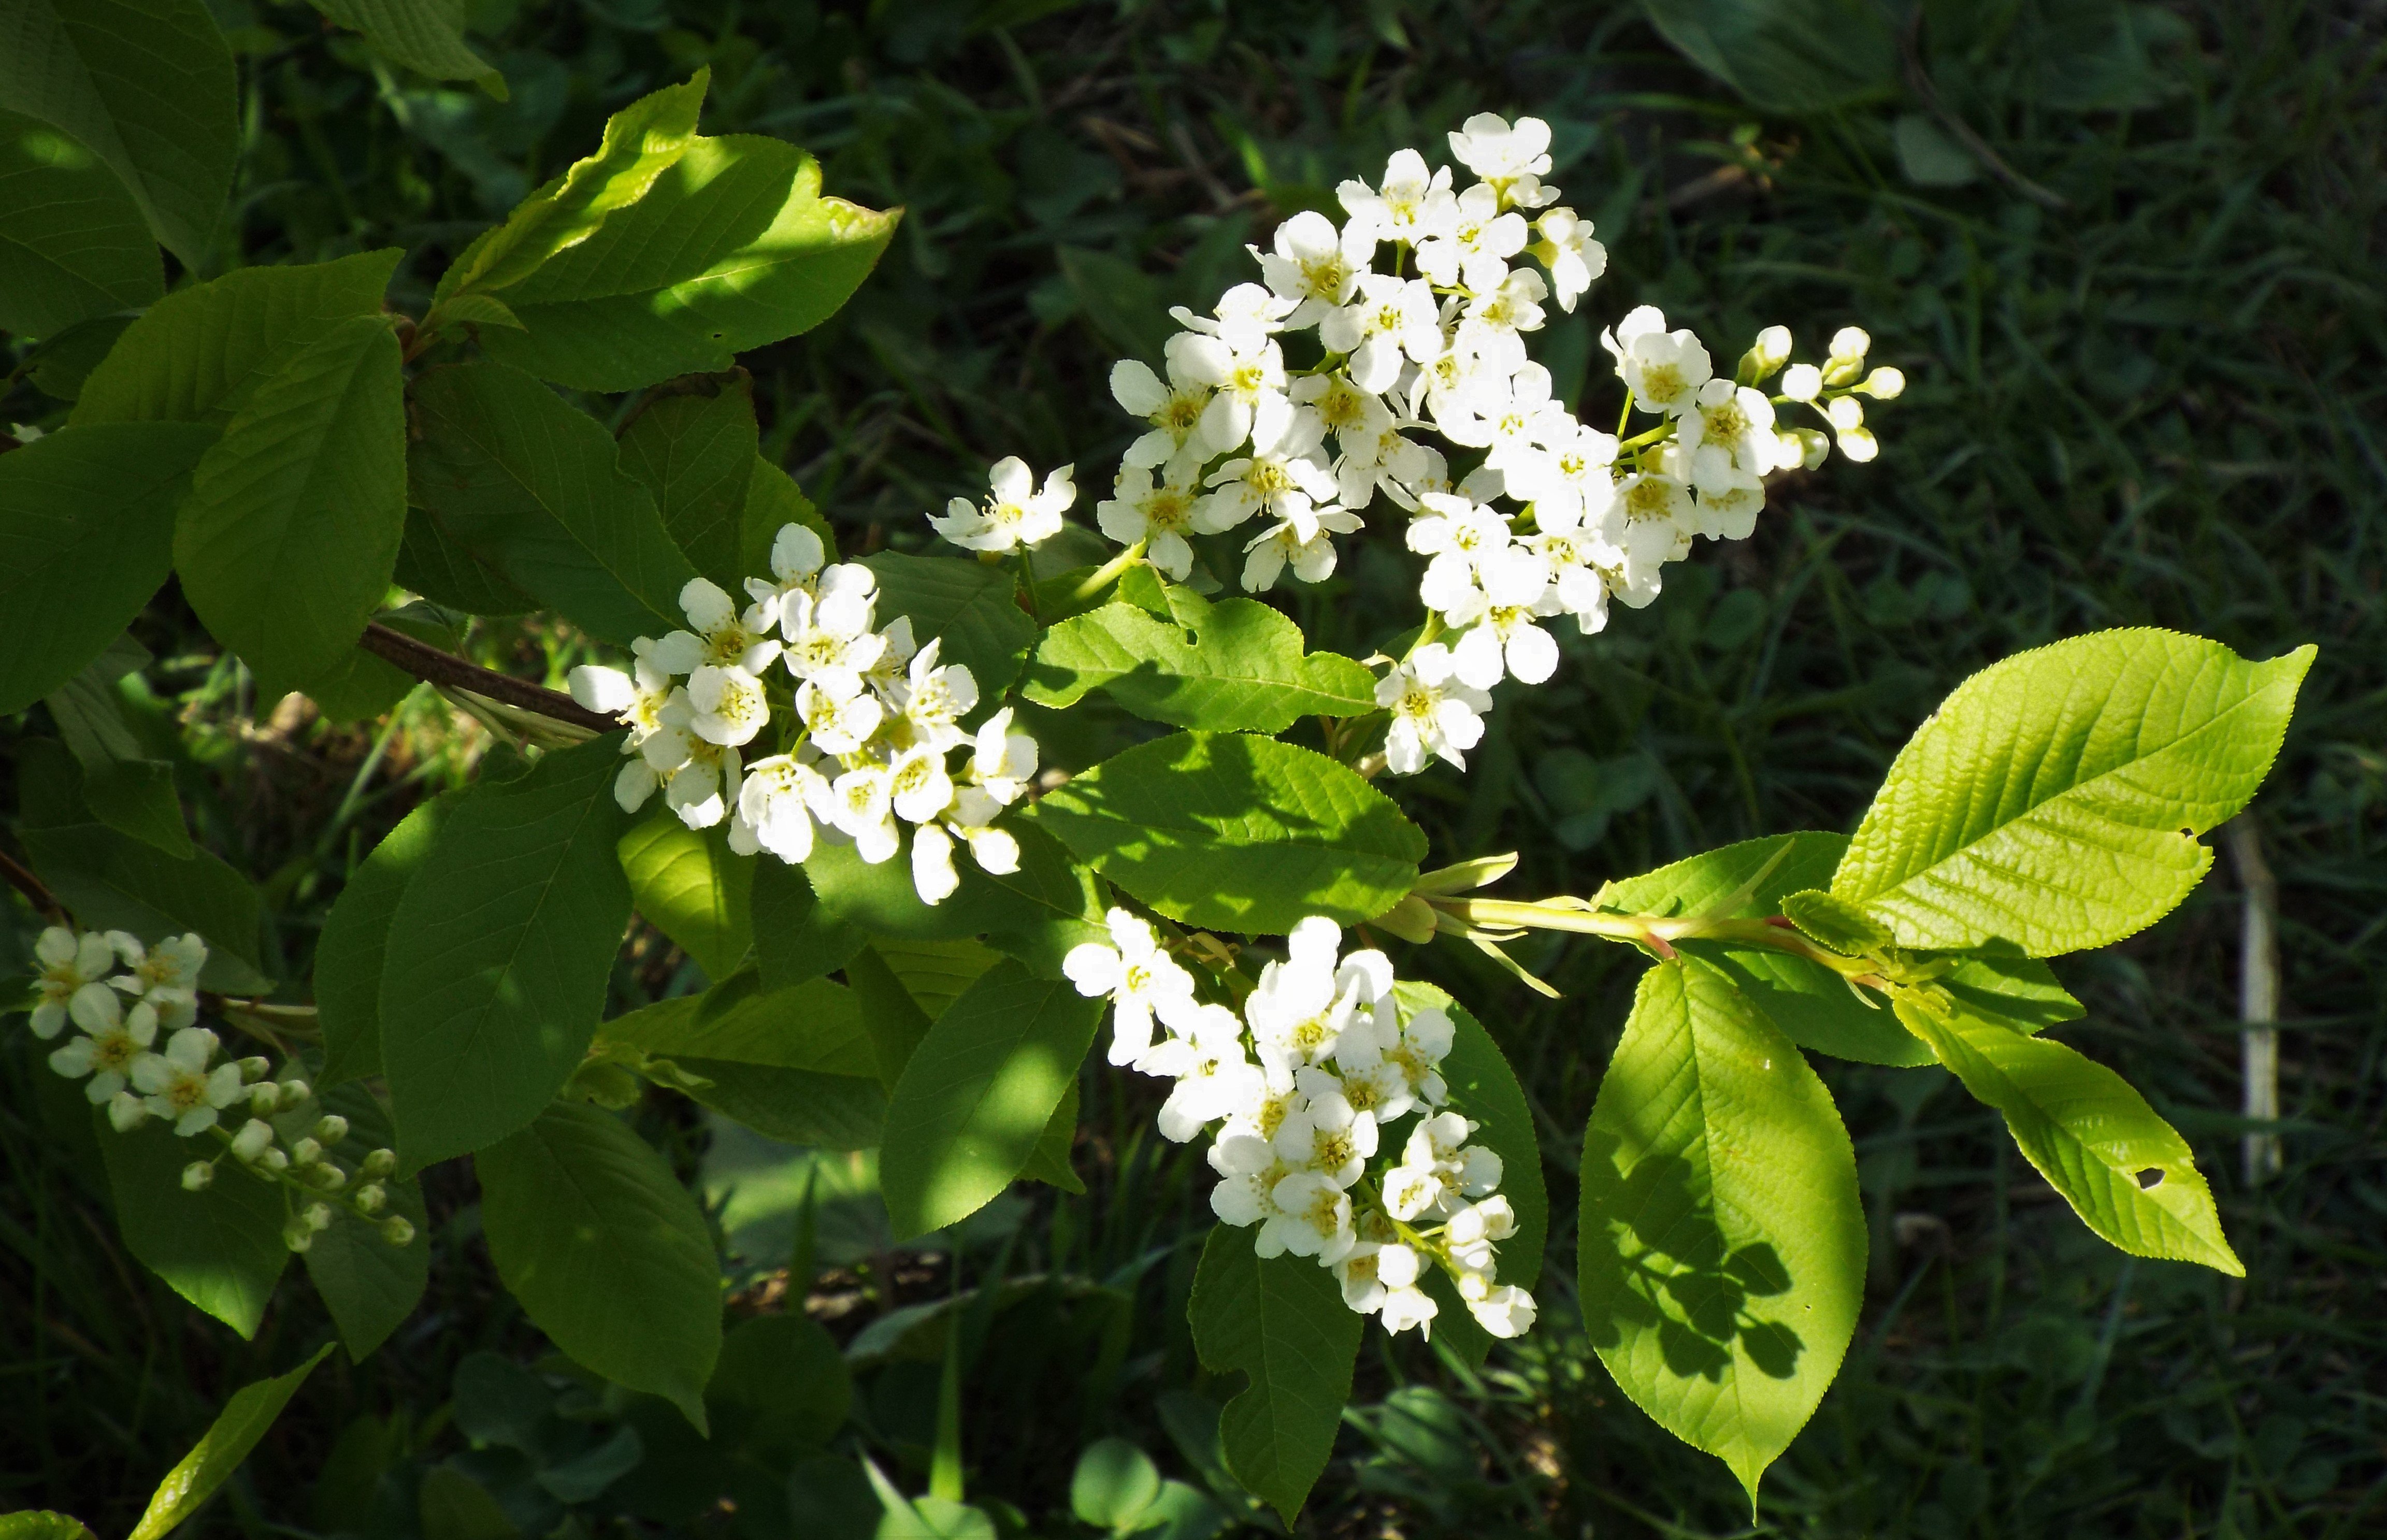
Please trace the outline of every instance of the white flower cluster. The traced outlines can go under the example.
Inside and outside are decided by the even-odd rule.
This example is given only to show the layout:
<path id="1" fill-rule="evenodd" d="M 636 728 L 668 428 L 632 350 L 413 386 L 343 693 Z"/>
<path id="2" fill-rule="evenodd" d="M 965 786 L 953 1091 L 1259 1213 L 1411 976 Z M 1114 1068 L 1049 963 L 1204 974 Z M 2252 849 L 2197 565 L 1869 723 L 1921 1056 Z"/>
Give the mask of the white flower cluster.
<path id="1" fill-rule="evenodd" d="M 352 1175 L 327 1154 L 347 1137 L 347 1120 L 334 1113 L 322 1116 L 285 1149 L 265 1115 L 302 1112 L 312 1090 L 300 1079 L 274 1079 L 263 1056 L 217 1062 L 218 1034 L 197 1024 L 197 980 L 208 951 L 196 933 L 167 938 L 148 947 L 125 931 L 82 932 L 52 926 L 36 939 L 32 1028 L 38 1038 L 54 1040 L 71 1023 L 77 1032 L 48 1055 L 51 1068 L 69 1079 L 85 1079 L 86 1098 L 107 1107 L 112 1127 L 127 1133 L 155 1116 L 184 1139 L 209 1133 L 225 1146 L 214 1158 L 186 1165 L 181 1180 L 188 1191 L 210 1186 L 218 1165 L 227 1154 L 246 1168 L 296 1193 L 283 1237 L 292 1251 L 305 1251 L 332 1221 L 334 1201 L 374 1225 L 391 1244 L 410 1243 L 414 1227 L 401 1215 L 380 1216 L 388 1196 L 379 1180 L 396 1168 L 394 1151 L 372 1150 Z M 225 1114 L 243 1105 L 253 1114 L 236 1132 L 225 1127 Z"/>
<path id="2" fill-rule="evenodd" d="M 679 596 L 690 628 L 634 641 L 635 672 L 587 664 L 572 670 L 569 688 L 583 708 L 613 714 L 630 728 L 614 794 L 625 810 L 636 811 L 657 791 L 690 828 L 727 823 L 730 848 L 745 855 L 763 849 L 792 865 L 809 857 L 818 838 L 851 845 L 872 865 L 892 859 L 902 846 L 901 823 L 913 824 L 912 873 L 920 899 L 935 905 L 959 886 L 952 852 L 957 841 L 990 873 L 1017 870 L 1018 844 L 992 820 L 1025 791 L 1038 764 L 1034 739 L 1011 730 L 1011 709 L 996 712 L 973 733 L 959 725 L 979 703 L 979 685 L 966 665 L 940 663 L 938 637 L 917 645 L 908 616 L 878 626 L 876 574 L 859 563 L 828 564 L 818 535 L 790 523 L 775 538 L 769 578 L 749 577 L 743 611 L 718 585 L 698 577 Z M 792 682 L 791 742 L 765 757 L 745 758 L 775 716 L 769 669 L 777 662 Z M 957 748 L 969 755 L 957 772 L 947 758 Z M 1014 466 L 1013 460 L 995 469 L 998 490 Z"/>
<path id="3" fill-rule="evenodd" d="M 1231 1226 L 1257 1226 L 1257 1254 L 1309 1256 L 1335 1273 L 1350 1308 L 1380 1316 L 1388 1331 L 1429 1330 L 1438 1307 L 1419 1283 L 1431 1267 L 1445 1269 L 1477 1321 L 1497 1337 L 1519 1336 L 1533 1324 L 1536 1306 L 1527 1291 L 1496 1282 L 1496 1244 L 1515 1233 L 1515 1215 L 1498 1189 L 1502 1162 L 1492 1149 L 1466 1142 L 1477 1126 L 1448 1107 L 1440 1065 L 1453 1043 L 1453 1022 L 1438 1008 L 1400 1015 L 1390 960 L 1374 949 L 1340 955 L 1341 928 L 1323 916 L 1303 919 L 1289 935 L 1286 960 L 1269 963 L 1238 1012 L 1197 1000 L 1194 976 L 1167 953 L 1149 923 L 1122 909 L 1107 914 L 1112 944 L 1084 943 L 1068 953 L 1063 968 L 1081 995 L 1109 997 L 1115 1016 L 1109 1062 L 1176 1080 L 1157 1119 L 1162 1134 L 1181 1142 L 1216 1126 L 1207 1159 L 1221 1178 L 1210 1195 L 1215 1214 Z M 1419 1118 L 1397 1142 L 1392 1126 L 1415 1113 Z"/>
<path id="4" fill-rule="evenodd" d="M 1118 406 L 1148 425 L 1125 454 L 1112 495 L 1096 508 L 1100 529 L 1176 580 L 1186 581 L 1195 562 L 1190 538 L 1266 523 L 1244 546 L 1244 587 L 1269 590 L 1288 566 L 1300 581 L 1320 582 L 1336 569 L 1334 536 L 1357 531 L 1380 493 L 1407 515 L 1406 545 L 1427 560 L 1419 590 L 1429 618 L 1416 646 L 1380 680 L 1376 703 L 1391 714 L 1384 751 L 1389 769 L 1409 774 L 1437 757 L 1461 768 L 1500 679 L 1543 683 L 1557 668 L 1558 645 L 1541 623 L 1566 614 L 1587 635 L 1605 626 L 1611 596 L 1638 608 L 1659 595 L 1662 565 L 1688 555 L 1694 537 L 1737 540 L 1751 533 L 1770 473 L 1820 463 L 1830 446 L 1820 430 L 1779 428 L 1775 405 L 1813 402 L 1852 460 L 1876 453 L 1853 390 L 1888 398 L 1903 386 L 1896 370 L 1878 370 L 1860 385 L 1864 334 L 1843 331 L 1825 366 L 1794 365 L 1776 398 L 1758 388 L 1788 360 L 1788 330 L 1767 327 L 1731 379 L 1717 376 L 1707 347 L 1645 305 L 1601 336 L 1628 395 L 1614 434 L 1582 423 L 1554 397 L 1551 374 L 1527 356 L 1526 336 L 1545 326 L 1548 300 L 1570 313 L 1608 260 L 1589 221 L 1556 200 L 1547 123 L 1479 113 L 1448 137 L 1453 156 L 1475 179 L 1464 188 L 1412 148 L 1393 155 L 1379 184 L 1349 180 L 1338 189 L 1345 222 L 1306 210 L 1278 225 L 1269 252 L 1252 247 L 1264 282 L 1234 284 L 1206 317 L 1179 308 L 1161 373 L 1134 360 L 1116 364 L 1109 384 Z M 1066 470 L 1032 498 L 1027 467 L 1008 460 L 983 514 L 960 502 L 935 525 L 956 543 L 986 552 L 1033 544 L 1058 532 L 1070 495 Z M 1282 338 L 1315 330 L 1319 360 L 1290 368 Z M 1629 438 L 1636 408 L 1657 421 Z"/>

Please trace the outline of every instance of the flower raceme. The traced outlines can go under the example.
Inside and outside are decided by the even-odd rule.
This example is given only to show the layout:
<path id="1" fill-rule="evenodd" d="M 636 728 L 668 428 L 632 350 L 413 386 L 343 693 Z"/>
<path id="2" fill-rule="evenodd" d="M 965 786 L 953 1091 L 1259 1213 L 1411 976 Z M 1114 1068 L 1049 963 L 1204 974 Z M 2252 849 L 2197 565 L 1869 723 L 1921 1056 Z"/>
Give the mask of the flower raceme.
<path id="1" fill-rule="evenodd" d="M 1467 1142 L 1476 1126 L 1449 1106 L 1440 1066 L 1454 1043 L 1451 1018 L 1436 1008 L 1402 1014 L 1389 959 L 1374 949 L 1342 953 L 1340 927 L 1319 915 L 1301 920 L 1288 938 L 1286 958 L 1267 964 L 1240 1011 L 1199 1000 L 1196 981 L 1145 919 L 1116 907 L 1107 914 L 1110 941 L 1081 943 L 1065 958 L 1064 971 L 1080 993 L 1113 1004 L 1111 1062 L 1175 1082 L 1157 1121 L 1164 1137 L 1183 1142 L 1209 1130 L 1213 1212 L 1228 1225 L 1255 1229 L 1259 1256 L 1299 1255 L 1332 1270 L 1350 1308 L 1379 1317 L 1388 1330 L 1429 1332 L 1438 1306 L 1420 1281 L 1436 1267 L 1449 1275 L 1474 1319 L 1496 1336 L 1515 1337 L 1532 1326 L 1535 1307 L 1526 1292 L 1497 1281 L 1497 1244 L 1515 1232 L 1515 1217 L 1497 1191 L 1502 1166 L 1493 1150 Z"/>

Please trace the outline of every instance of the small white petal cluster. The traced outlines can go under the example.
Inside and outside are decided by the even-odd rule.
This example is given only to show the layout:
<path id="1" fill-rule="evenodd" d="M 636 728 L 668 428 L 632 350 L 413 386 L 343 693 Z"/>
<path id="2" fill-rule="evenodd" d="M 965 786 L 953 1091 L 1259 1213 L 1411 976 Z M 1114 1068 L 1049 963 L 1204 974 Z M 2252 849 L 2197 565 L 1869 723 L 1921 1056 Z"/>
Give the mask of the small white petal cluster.
<path id="1" fill-rule="evenodd" d="M 48 1055 L 49 1066 L 60 1076 L 83 1081 L 87 1099 L 106 1107 L 113 1129 L 128 1133 L 155 1117 L 183 1139 L 211 1134 L 224 1148 L 214 1159 L 190 1162 L 181 1173 L 184 1190 L 208 1189 L 223 1156 L 295 1193 L 283 1236 L 291 1250 L 303 1252 L 332 1220 L 334 1201 L 374 1225 L 389 1243 L 403 1246 L 412 1240 L 413 1225 L 401 1216 L 378 1216 L 388 1198 L 381 1180 L 396 1168 L 393 1151 L 368 1153 L 353 1175 L 325 1153 L 348 1136 L 347 1121 L 337 1115 L 323 1115 L 285 1149 L 266 1115 L 303 1112 L 312 1090 L 300 1079 L 274 1079 L 264 1057 L 218 1060 L 221 1041 L 214 1031 L 197 1025 L 198 980 L 208 949 L 196 933 L 169 937 L 149 946 L 125 931 L 84 932 L 51 926 L 36 939 L 32 1029 L 43 1040 L 57 1039 L 70 1023 L 76 1031 Z M 252 1114 L 235 1132 L 229 1129 L 230 1116 L 244 1108 Z"/>
<path id="2" fill-rule="evenodd" d="M 826 547 L 815 531 L 790 523 L 776 536 L 769 576 L 750 578 L 742 612 L 720 587 L 698 577 L 679 596 L 690 628 L 633 642 L 634 672 L 593 664 L 574 668 L 568 683 L 584 708 L 613 714 L 629 728 L 614 794 L 632 812 L 662 789 L 667 805 L 692 829 L 726 823 L 731 849 L 744 855 L 764 851 L 791 865 L 806 860 L 819 839 L 851 845 L 873 865 L 896 857 L 909 824 L 914 886 L 924 903 L 937 904 L 957 889 L 956 844 L 990 873 L 1017 870 L 1018 844 L 992 821 L 1026 790 L 1037 768 L 1036 742 L 1013 729 L 1007 707 L 972 731 L 960 725 L 979 704 L 979 686 L 967 666 L 940 662 L 940 638 L 916 643 L 908 616 L 878 625 L 876 575 L 860 563 L 825 564 Z M 1025 496 L 1027 468 L 1010 461 L 997 470 L 997 501 L 1007 507 L 1005 486 Z M 1023 537 L 1031 520 L 1007 515 L 965 535 L 992 540 L 995 525 Z M 1025 499 L 1057 520 L 1068 499 L 1044 509 L 1056 482 L 1067 494 L 1067 473 L 1055 473 L 1043 494 Z M 775 725 L 774 688 L 788 692 L 789 710 L 776 712 L 781 741 L 764 739 Z M 758 739 L 777 751 L 758 755 Z"/>
<path id="3" fill-rule="evenodd" d="M 1108 997 L 1115 1015 L 1109 1061 L 1175 1081 L 1157 1120 L 1164 1137 L 1181 1142 L 1211 1130 L 1208 1161 L 1220 1177 L 1210 1201 L 1221 1221 L 1256 1230 L 1257 1254 L 1307 1256 L 1333 1271 L 1351 1309 L 1380 1316 L 1388 1331 L 1429 1330 L 1438 1307 L 1420 1281 L 1434 1267 L 1446 1270 L 1475 1319 L 1495 1335 L 1512 1338 L 1532 1326 L 1535 1306 L 1526 1291 L 1497 1282 L 1496 1245 L 1516 1231 L 1497 1153 L 1468 1142 L 1477 1126 L 1450 1107 L 1439 1067 L 1453 1043 L 1453 1022 L 1438 1008 L 1401 1013 L 1390 961 L 1375 949 L 1341 954 L 1341 928 L 1324 917 L 1305 918 L 1288 937 L 1286 959 L 1268 964 L 1239 1012 L 1198 998 L 1194 976 L 1170 955 L 1149 923 L 1122 909 L 1107 914 L 1111 941 L 1073 948 L 1063 967 L 1081 995 Z"/>

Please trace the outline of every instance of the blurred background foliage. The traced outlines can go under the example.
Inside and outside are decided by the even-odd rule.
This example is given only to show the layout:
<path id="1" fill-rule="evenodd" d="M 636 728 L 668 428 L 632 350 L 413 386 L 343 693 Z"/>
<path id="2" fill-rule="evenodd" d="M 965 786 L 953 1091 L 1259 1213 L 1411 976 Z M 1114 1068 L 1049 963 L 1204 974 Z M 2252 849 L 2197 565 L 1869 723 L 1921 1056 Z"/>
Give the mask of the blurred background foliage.
<path id="1" fill-rule="evenodd" d="M 766 444 L 858 550 L 924 540 L 923 516 L 1006 453 L 1080 465 L 1086 513 L 1129 435 L 1103 385 L 1113 358 L 1157 352 L 1168 303 L 1207 304 L 1276 221 L 1484 107 L 1549 119 L 1560 183 L 1610 248 L 1610 273 L 1539 349 L 1587 414 L 1616 400 L 1597 328 L 1651 302 L 1729 357 L 1777 320 L 1809 350 L 1855 322 L 1913 385 L 1879 420 L 1882 459 L 1782 480 L 1754 538 L 1676 567 L 1661 601 L 1569 647 L 1557 681 L 1498 710 L 1470 776 L 1435 771 L 1404 788 L 1441 852 L 1525 852 L 1514 892 L 1572 891 L 1753 832 L 1850 826 L 1899 742 L 1965 673 L 2013 650 L 2103 625 L 2171 625 L 2264 656 L 2315 639 L 2322 653 L 2280 764 L 2254 809 L 2283 906 L 2285 1174 L 2251 1188 L 2238 1168 L 2237 888 L 2226 862 L 2184 909 L 2128 945 L 2061 966 L 2091 1012 L 2069 1039 L 2120 1067 L 2198 1142 L 2249 1278 L 2125 1259 L 2093 1241 L 1940 1071 L 1825 1067 L 1854 1131 L 1874 1228 L 1874 1299 L 1839 1384 L 1770 1480 L 1762 1532 L 1823 1535 L 2362 1535 L 2387 1526 L 2387 1185 L 2379 1165 L 2387 1093 L 2387 327 L 2380 284 L 2387 12 L 2376 0 L 2120 4 L 2115 0 L 1359 0 L 1310 6 L 1245 0 L 465 0 L 473 43 L 505 76 L 506 99 L 395 72 L 303 5 L 211 0 L 241 59 L 247 156 L 213 269 L 405 246 L 396 299 L 418 312 L 445 261 L 642 92 L 710 65 L 706 132 L 775 134 L 819 155 L 829 192 L 907 211 L 893 248 L 852 306 L 814 335 L 749 356 Z M 1153 1088 L 1095 1070 L 1083 1082 L 1082 1198 L 1027 1188 L 923 1253 L 890 1249 L 865 1160 L 787 1151 L 653 1097 L 638 1114 L 720 1213 L 744 1352 L 805 1393 L 718 1385 L 715 1445 L 549 1357 L 490 1276 L 467 1173 L 432 1173 L 437 1263 L 423 1309 L 375 1359 L 322 1369 L 201 1530 L 447 1540 L 539 1534 L 868 1534 L 856 1448 L 915 1492 L 930 1464 L 945 1363 L 957 1372 L 968 1490 L 1013 1533 L 1086 1535 L 1140 1521 L 1102 1486 L 1163 1475 L 1196 1491 L 1158 1531 L 1187 1539 L 1250 1517 L 1207 1441 L 1225 1387 L 1199 1374 L 1182 1322 L 1208 1174 L 1152 1133 Z M 196 1317 L 121 1255 L 76 1109 L 18 1033 L 0 1063 L 0 1506 L 65 1507 L 112 1536 L 234 1386 L 285 1366 L 324 1332 L 320 1306 L 295 1280 L 254 1344 Z M 1299 1527 L 1318 1535 L 1727 1535 L 1748 1521 L 1723 1468 L 1663 1435 L 1613 1389 L 1571 1319 L 1572 1233 L 1559 1222 L 1538 1331 L 1477 1374 L 1414 1341 L 1369 1348 L 1339 1453 Z M 168 594 L 143 618 L 152 751 L 173 754 L 199 838 L 266 885 L 286 977 L 304 979 L 313 929 L 355 861 L 417 799 L 468 776 L 486 738 L 423 694 L 377 725 L 263 699 Z M 1544 1118 L 1555 1208 L 1571 1215 L 1574 1151 L 1637 966 L 1623 952 L 1554 939 L 1527 960 L 1567 996 L 1542 1002 L 1468 953 L 1410 950 L 1399 961 L 1467 998 L 1510 1052 Z M 1362 654 L 1413 611 L 1413 565 L 1387 534 L 1287 602 L 1319 644 Z M 483 661 L 554 678 L 581 645 L 562 631 L 504 625 L 469 638 Z M 622 1001 L 689 987 L 694 966 L 650 932 L 625 952 Z M 1047 740 L 1064 764 L 1093 759 L 1126 726 L 1086 714 Z M 55 422 L 65 410 L 18 370 L 0 421 Z M 802 1310 L 842 1347 L 818 1362 L 783 1323 Z"/>

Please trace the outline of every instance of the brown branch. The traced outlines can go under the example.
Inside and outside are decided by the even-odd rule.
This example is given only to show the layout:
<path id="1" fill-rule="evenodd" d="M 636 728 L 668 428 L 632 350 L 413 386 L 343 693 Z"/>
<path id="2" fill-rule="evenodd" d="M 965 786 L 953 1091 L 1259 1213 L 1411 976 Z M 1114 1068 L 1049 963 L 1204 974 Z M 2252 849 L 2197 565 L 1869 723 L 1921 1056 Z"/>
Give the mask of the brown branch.
<path id="1" fill-rule="evenodd" d="M 600 734 L 615 729 L 620 725 L 614 718 L 584 708 L 566 695 L 481 667 L 380 624 L 369 624 L 359 644 L 407 674 L 436 685 L 455 688 Z"/>
<path id="2" fill-rule="evenodd" d="M 3 852 L 0 852 L 0 876 L 23 894 L 33 906 L 56 924 L 72 926 L 72 915 L 35 874 Z"/>

